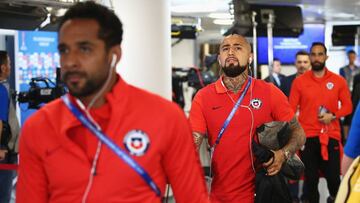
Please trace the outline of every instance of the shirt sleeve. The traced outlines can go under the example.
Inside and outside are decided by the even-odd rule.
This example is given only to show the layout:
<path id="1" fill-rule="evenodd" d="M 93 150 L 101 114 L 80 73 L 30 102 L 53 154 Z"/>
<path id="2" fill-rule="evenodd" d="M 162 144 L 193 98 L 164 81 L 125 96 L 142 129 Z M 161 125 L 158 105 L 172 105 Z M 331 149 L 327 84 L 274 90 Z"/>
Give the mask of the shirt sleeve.
<path id="1" fill-rule="evenodd" d="M 4 121 L 8 121 L 8 117 L 9 103 L 8 94 L 6 88 L 2 85 L 0 83 L 0 120 Z"/>
<path id="2" fill-rule="evenodd" d="M 171 139 L 167 140 L 169 146 L 164 157 L 164 167 L 168 178 L 172 187 L 176 201 L 180 203 L 195 203 L 202 202 L 206 203 L 209 202 L 205 181 L 198 155 L 196 152 L 195 146 L 189 124 L 184 114 L 179 110 L 177 115 L 175 121 L 169 124 L 170 129 Z"/>
<path id="3" fill-rule="evenodd" d="M 349 157 L 354 159 L 358 156 L 360 155 L 360 124 L 359 126 L 360 120 L 360 105 L 358 105 L 354 116 L 353 118 L 351 127 L 347 141 L 344 149 L 344 153 Z"/>
<path id="4" fill-rule="evenodd" d="M 192 104 L 189 117 L 190 124 L 193 132 L 197 132 L 203 134 L 204 134 L 207 132 L 206 121 L 203 112 L 202 107 L 202 103 L 201 94 L 198 93 L 194 98 Z"/>
<path id="5" fill-rule="evenodd" d="M 296 112 L 300 101 L 300 94 L 299 85 L 298 87 L 299 82 L 297 81 L 299 81 L 296 77 L 292 84 L 290 91 L 289 101 L 290 105 L 294 112 Z"/>
<path id="6" fill-rule="evenodd" d="M 271 84 L 270 87 L 271 107 L 271 114 L 274 120 L 277 121 L 290 121 L 294 116 L 294 112 L 291 107 L 286 96 L 281 92 L 278 88 Z"/>
<path id="7" fill-rule="evenodd" d="M 336 112 L 334 112 L 337 118 L 342 117 L 343 117 L 350 114 L 352 111 L 352 104 L 350 92 L 346 83 L 345 79 L 340 80 L 341 83 L 341 87 L 339 91 L 339 99 L 341 103 L 341 108 Z"/>
<path id="8" fill-rule="evenodd" d="M 18 179 L 16 191 L 16 203 L 30 203 L 34 202 L 41 203 L 47 203 L 49 191 L 48 190 L 46 174 L 44 168 L 41 166 L 43 165 L 42 160 L 38 154 L 39 148 L 36 137 L 34 137 L 40 129 L 36 128 L 31 124 L 35 122 L 29 122 L 31 118 L 29 118 L 22 128 L 19 149 L 19 159 Z"/>

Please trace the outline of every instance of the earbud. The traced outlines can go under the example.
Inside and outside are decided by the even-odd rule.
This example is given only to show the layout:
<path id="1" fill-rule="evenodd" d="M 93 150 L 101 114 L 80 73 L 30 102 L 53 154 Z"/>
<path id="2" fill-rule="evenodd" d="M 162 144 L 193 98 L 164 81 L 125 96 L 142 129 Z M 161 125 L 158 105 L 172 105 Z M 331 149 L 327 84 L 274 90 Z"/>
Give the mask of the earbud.
<path id="1" fill-rule="evenodd" d="M 111 67 L 114 67 L 116 64 L 117 57 L 116 54 L 113 54 L 112 56 Z"/>

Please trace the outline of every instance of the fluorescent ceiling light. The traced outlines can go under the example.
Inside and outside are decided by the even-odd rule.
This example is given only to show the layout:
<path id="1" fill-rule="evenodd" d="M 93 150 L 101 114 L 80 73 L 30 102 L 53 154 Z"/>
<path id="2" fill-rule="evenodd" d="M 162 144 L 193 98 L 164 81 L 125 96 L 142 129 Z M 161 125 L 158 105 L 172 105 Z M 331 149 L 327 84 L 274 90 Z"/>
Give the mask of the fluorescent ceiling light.
<path id="1" fill-rule="evenodd" d="M 316 21 L 316 17 L 314 16 L 307 16 L 306 18 L 305 16 L 305 21 L 309 22 L 313 22 Z"/>
<path id="2" fill-rule="evenodd" d="M 218 19 L 230 19 L 234 17 L 234 16 L 229 13 L 210 13 L 208 16 L 208 17 Z"/>
<path id="3" fill-rule="evenodd" d="M 232 25 L 234 20 L 232 19 L 216 19 L 212 22 L 215 24 L 220 25 Z"/>
<path id="4" fill-rule="evenodd" d="M 61 8 L 57 10 L 57 16 L 62 16 L 66 13 L 67 9 L 63 8 Z"/>
<path id="5" fill-rule="evenodd" d="M 344 13 L 337 13 L 333 15 L 333 17 L 342 18 L 352 18 L 356 16 L 354 14 Z"/>
<path id="6" fill-rule="evenodd" d="M 218 8 L 214 5 L 209 4 L 209 5 L 198 4 L 195 4 L 191 5 L 187 5 L 175 6 L 171 7 L 171 11 L 175 13 L 202 13 L 215 12 L 217 9 Z"/>

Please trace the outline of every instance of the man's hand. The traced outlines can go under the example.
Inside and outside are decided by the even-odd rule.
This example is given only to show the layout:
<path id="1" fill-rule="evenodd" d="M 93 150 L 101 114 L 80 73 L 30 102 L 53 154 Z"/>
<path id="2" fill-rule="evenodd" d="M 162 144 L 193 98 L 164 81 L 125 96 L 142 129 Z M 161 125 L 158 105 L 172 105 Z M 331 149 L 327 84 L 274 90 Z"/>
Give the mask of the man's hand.
<path id="1" fill-rule="evenodd" d="M 270 176 L 276 175 L 281 169 L 282 165 L 285 160 L 285 155 L 283 151 L 281 150 L 276 150 L 278 151 L 273 151 L 274 155 L 274 157 L 272 158 L 267 162 L 263 164 L 263 168 L 264 166 L 267 170 L 267 175 Z"/>
<path id="2" fill-rule="evenodd" d="M 319 116 L 319 121 L 327 125 L 328 124 L 330 124 L 333 119 L 333 114 L 331 113 L 324 113 Z"/>
<path id="3" fill-rule="evenodd" d="M 4 150 L 0 149 L 0 161 L 4 160 L 8 151 L 9 150 Z"/>

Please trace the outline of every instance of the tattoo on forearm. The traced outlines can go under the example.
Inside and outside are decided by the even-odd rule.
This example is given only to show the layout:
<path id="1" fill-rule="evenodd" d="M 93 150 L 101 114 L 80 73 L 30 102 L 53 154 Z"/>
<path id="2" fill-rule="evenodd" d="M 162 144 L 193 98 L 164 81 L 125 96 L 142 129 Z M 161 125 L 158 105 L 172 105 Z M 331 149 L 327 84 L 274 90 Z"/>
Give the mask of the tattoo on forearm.
<path id="1" fill-rule="evenodd" d="M 200 146 L 202 143 L 204 136 L 203 134 L 197 132 L 193 132 L 193 137 L 196 147 L 197 151 L 200 147 Z"/>
<path id="2" fill-rule="evenodd" d="M 302 147 L 305 143 L 306 138 L 305 135 L 304 131 L 297 119 L 295 115 L 294 117 L 289 123 L 291 131 L 291 136 L 287 144 L 284 148 L 288 150 L 293 154 Z"/>

